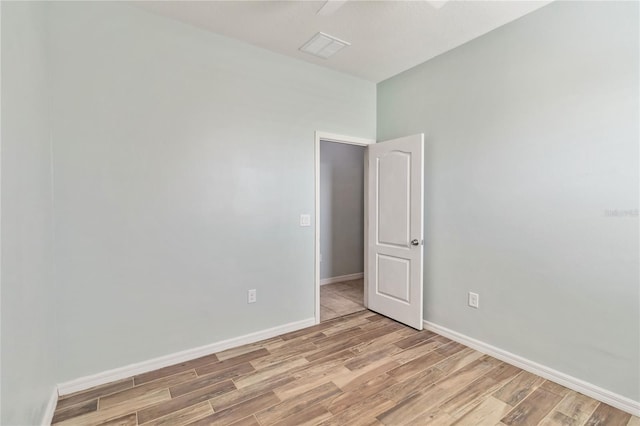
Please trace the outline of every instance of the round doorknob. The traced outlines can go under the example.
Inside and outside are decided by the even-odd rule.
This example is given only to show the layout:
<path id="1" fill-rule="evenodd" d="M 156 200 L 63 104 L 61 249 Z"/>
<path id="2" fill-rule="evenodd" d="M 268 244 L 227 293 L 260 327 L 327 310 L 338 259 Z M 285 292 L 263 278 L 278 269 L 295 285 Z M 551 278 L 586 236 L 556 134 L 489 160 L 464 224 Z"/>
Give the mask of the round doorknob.
<path id="1" fill-rule="evenodd" d="M 419 240 L 417 239 L 413 239 L 411 242 L 412 245 L 414 246 L 418 246 L 419 244 Z"/>

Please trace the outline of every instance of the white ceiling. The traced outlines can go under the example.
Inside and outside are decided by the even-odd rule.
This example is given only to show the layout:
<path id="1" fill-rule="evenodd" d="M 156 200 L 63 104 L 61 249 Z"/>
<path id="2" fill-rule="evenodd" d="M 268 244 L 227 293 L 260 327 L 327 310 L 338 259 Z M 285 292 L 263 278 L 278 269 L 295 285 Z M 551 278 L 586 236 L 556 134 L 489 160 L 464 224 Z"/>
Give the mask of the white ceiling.
<path id="1" fill-rule="evenodd" d="M 276 52 L 343 72 L 375 82 L 384 80 L 546 5 L 550 1 L 454 1 L 443 2 L 421 0 L 407 1 L 347 1 L 334 12 L 326 16 L 316 14 L 326 1 L 157 1 L 135 2 L 136 6 L 161 15 L 175 19 Z M 300 47 L 319 31 L 329 34 L 351 43 L 350 47 L 345 48 L 329 59 L 321 59 L 299 51 Z"/>

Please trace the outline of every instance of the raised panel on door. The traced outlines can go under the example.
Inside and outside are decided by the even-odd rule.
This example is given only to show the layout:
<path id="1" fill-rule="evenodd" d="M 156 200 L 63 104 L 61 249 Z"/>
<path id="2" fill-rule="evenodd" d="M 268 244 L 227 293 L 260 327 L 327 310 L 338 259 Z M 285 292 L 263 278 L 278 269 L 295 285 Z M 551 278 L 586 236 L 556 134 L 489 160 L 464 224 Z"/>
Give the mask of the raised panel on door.
<path id="1" fill-rule="evenodd" d="M 407 246 L 410 229 L 409 217 L 410 213 L 410 183 L 411 157 L 410 153 L 398 151 L 392 151 L 379 157 L 376 165 L 378 193 L 377 201 L 378 217 L 377 225 L 378 231 L 378 243 L 396 246 Z"/>
<path id="2" fill-rule="evenodd" d="M 409 303 L 410 299 L 410 262 L 406 259 L 381 254 L 377 254 L 377 267 L 376 292 L 380 295 L 394 299 L 402 303 Z"/>

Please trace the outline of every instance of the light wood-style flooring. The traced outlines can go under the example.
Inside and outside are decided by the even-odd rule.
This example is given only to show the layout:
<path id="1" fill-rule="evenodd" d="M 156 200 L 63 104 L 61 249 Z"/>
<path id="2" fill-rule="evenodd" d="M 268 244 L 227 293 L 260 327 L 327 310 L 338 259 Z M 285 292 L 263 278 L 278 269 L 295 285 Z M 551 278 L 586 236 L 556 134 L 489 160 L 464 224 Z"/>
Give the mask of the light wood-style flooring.
<path id="1" fill-rule="evenodd" d="M 321 312 L 320 316 L 321 322 L 350 314 L 365 310 L 363 303 L 364 286 L 363 279 L 348 281 L 324 285 L 320 287 L 320 308 Z"/>
<path id="2" fill-rule="evenodd" d="M 363 311 L 260 342 L 228 350 L 60 398 L 53 422 L 60 425 L 233 425 L 237 426 L 282 425 L 534 425 L 640 426 L 640 419 L 428 331 L 416 331 L 369 311 Z"/>

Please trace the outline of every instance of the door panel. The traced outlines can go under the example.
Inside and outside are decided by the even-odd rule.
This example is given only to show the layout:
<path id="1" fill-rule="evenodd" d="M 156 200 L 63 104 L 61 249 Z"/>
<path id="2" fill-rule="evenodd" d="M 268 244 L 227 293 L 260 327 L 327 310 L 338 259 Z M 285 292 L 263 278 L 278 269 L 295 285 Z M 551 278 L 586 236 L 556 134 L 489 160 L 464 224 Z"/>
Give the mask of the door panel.
<path id="1" fill-rule="evenodd" d="M 406 152 L 392 151 L 382 155 L 377 159 L 376 170 L 378 174 L 379 201 L 378 206 L 378 244 L 384 244 L 406 246 L 408 242 L 410 227 L 409 218 L 410 198 L 409 187 L 411 166 L 410 162 L 411 158 Z"/>
<path id="2" fill-rule="evenodd" d="M 424 174 L 423 159 L 423 135 L 421 134 L 370 145 L 368 149 L 368 221 L 369 225 L 367 251 L 368 297 L 368 308 L 415 328 L 422 329 L 423 245 L 423 178 Z"/>
<path id="3" fill-rule="evenodd" d="M 400 302 L 409 303 L 410 297 L 410 263 L 405 259 L 385 255 L 377 254 L 378 268 L 377 292 L 385 296 L 395 299 Z"/>

